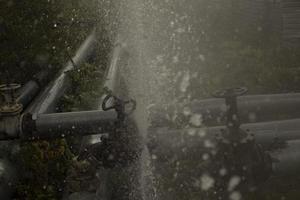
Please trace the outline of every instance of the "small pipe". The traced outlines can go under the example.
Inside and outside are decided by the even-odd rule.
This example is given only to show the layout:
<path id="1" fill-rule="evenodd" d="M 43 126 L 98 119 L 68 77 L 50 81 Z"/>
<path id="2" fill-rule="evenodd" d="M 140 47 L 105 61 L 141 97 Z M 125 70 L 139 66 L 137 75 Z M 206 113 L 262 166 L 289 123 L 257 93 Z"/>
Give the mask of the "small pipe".
<path id="1" fill-rule="evenodd" d="M 61 138 L 69 136 L 80 135 L 89 135 L 105 133 L 109 133 L 115 131 L 116 127 L 116 123 L 118 123 L 117 114 L 115 111 L 109 111 L 105 112 L 101 111 L 86 111 L 82 112 L 70 112 L 66 113 L 46 114 L 42 114 L 38 115 L 36 119 L 33 119 L 34 125 L 28 128 L 35 127 L 35 131 L 24 131 L 22 137 L 32 139 L 42 139 Z M 23 128 L 24 130 L 28 129 L 26 126 L 27 122 Z"/>

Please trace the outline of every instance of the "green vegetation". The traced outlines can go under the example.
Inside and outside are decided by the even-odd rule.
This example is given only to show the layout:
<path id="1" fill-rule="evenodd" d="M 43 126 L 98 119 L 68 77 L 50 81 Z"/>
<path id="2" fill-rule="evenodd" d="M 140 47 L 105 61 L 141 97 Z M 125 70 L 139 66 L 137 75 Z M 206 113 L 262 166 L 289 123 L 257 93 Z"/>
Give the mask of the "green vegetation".
<path id="1" fill-rule="evenodd" d="M 8 1 L 0 1 L 0 41 L 1 46 L 0 53 L 0 72 L 1 82 L 5 82 L 8 72 L 11 79 L 24 82 L 41 68 L 50 68 L 54 71 L 59 68 L 66 61 L 67 55 L 67 51 L 73 52 L 91 29 L 97 16 L 97 1 L 91 0 L 88 1 L 70 0 L 59 1 L 55 0 L 50 0 L 18 1 L 10 0 Z"/>
<path id="2" fill-rule="evenodd" d="M 66 95 L 62 103 L 62 111 L 82 110 L 94 108 L 101 93 L 102 78 L 104 73 L 107 62 L 107 55 L 110 44 L 104 29 L 100 27 L 105 23 L 103 18 L 104 12 L 104 1 L 92 0 L 85 1 L 79 0 L 66 0 L 62 1 L 54 0 L 41 0 L 24 1 L 11 0 L 7 1 L 0 1 L 0 84 L 9 81 L 20 83 L 24 83 L 33 77 L 33 75 L 43 69 L 48 68 L 54 73 L 58 71 L 68 60 L 69 55 L 73 55 L 80 44 L 95 26 L 99 26 L 102 32 L 98 31 L 99 37 L 97 50 L 99 54 L 91 64 L 84 63 L 75 70 L 69 72 L 71 80 L 74 86 Z M 22 176 L 20 181 L 17 186 L 16 199 L 39 200 L 60 199 L 66 183 L 67 172 L 71 166 L 76 165 L 73 160 L 74 154 L 70 150 L 70 145 L 74 144 L 78 139 L 71 138 L 48 141 L 26 142 L 21 143 L 19 153 L 16 157 L 11 158 L 19 167 L 19 171 L 22 171 Z"/>
<path id="3" fill-rule="evenodd" d="M 64 188 L 66 174 L 70 166 L 72 161 L 73 155 L 69 150 L 69 148 L 65 140 L 56 140 L 49 142 L 43 141 L 31 143 L 22 143 L 20 152 L 18 156 L 19 170 L 23 172 L 21 181 L 17 188 L 17 199 L 36 199 L 41 200 L 56 199 L 60 199 Z"/>
<path id="4" fill-rule="evenodd" d="M 104 77 L 109 60 L 110 42 L 105 31 L 102 31 L 101 35 L 98 39 L 99 41 L 97 49 L 97 54 L 93 63 L 84 63 L 79 66 L 76 66 L 74 70 L 67 72 L 71 80 L 72 87 L 64 96 L 62 100 L 62 106 L 65 111 L 70 111 L 89 110 L 93 109 L 98 108 L 99 100 L 102 94 L 103 77 Z"/>

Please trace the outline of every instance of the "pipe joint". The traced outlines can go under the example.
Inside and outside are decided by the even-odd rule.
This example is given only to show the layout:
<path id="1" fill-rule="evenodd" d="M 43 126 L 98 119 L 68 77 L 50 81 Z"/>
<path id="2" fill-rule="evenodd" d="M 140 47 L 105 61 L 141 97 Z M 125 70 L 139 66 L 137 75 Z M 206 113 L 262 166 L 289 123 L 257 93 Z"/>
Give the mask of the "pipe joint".
<path id="1" fill-rule="evenodd" d="M 4 85 L 0 85 L 0 93 L 2 97 L 0 105 L 0 140 L 11 139 L 19 138 L 18 137 L 20 130 L 20 115 L 23 109 L 23 106 L 16 101 L 16 93 L 17 89 L 19 89 L 20 85 L 16 84 L 6 84 Z"/>

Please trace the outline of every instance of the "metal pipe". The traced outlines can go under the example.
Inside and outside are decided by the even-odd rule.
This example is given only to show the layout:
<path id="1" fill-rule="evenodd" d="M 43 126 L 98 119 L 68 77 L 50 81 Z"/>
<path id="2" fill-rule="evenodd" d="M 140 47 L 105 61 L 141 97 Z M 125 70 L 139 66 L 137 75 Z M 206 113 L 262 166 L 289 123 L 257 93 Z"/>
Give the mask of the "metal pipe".
<path id="1" fill-rule="evenodd" d="M 117 43 L 111 55 L 111 61 L 108 68 L 106 72 L 104 86 L 105 89 L 112 91 L 113 94 L 119 98 L 124 99 L 128 99 L 128 94 L 127 89 L 122 76 L 120 75 L 121 69 L 122 64 L 128 62 L 129 55 L 127 51 L 122 47 L 122 44 L 118 43 Z M 101 98 L 101 103 L 107 95 L 108 94 L 104 94 Z M 108 102 L 107 106 L 111 106 L 111 102 Z M 101 105 L 99 105 L 99 109 L 103 109 Z M 121 65 L 120 63 L 121 61 L 122 63 Z"/>
<path id="2" fill-rule="evenodd" d="M 221 130 L 227 128 L 224 126 L 219 126 L 217 127 L 200 128 L 180 129 L 170 129 L 164 128 L 150 129 L 149 134 L 150 141 L 149 145 L 151 146 L 155 143 L 159 143 L 168 147 L 174 146 L 174 147 L 179 149 L 185 146 L 189 147 L 193 146 L 198 148 L 202 146 L 204 141 L 209 140 L 213 142 L 217 134 L 221 133 Z M 255 123 L 245 124 L 241 125 L 241 129 L 249 133 L 254 135 L 256 142 L 262 145 L 267 148 L 276 142 L 283 142 L 291 140 L 300 140 L 300 119 L 294 119 L 292 120 L 275 121 L 269 122 Z"/>
<path id="3" fill-rule="evenodd" d="M 117 113 L 114 111 L 109 111 L 105 112 L 101 111 L 86 111 L 84 112 L 72 112 L 66 113 L 46 114 L 42 114 L 38 115 L 36 120 L 34 120 L 35 126 L 35 131 L 27 131 L 22 137 L 28 137 L 35 139 L 41 139 L 60 138 L 72 135 L 90 135 L 94 134 L 107 133 L 115 131 L 116 125 L 118 121 L 117 117 Z M 26 127 L 23 128 L 26 129 Z"/>
<path id="4" fill-rule="evenodd" d="M 20 89 L 19 94 L 20 94 L 17 99 L 17 102 L 21 104 L 22 104 L 24 110 L 38 94 L 40 92 L 41 88 L 45 86 L 49 79 L 50 72 L 47 68 L 46 70 L 44 70 L 35 75 L 32 80 L 29 81 Z"/>
<path id="5" fill-rule="evenodd" d="M 249 131 L 254 134 L 255 140 L 258 144 L 262 145 L 270 155 L 272 159 L 272 172 L 273 176 L 293 176 L 300 172 L 300 119 L 290 120 L 274 122 L 249 124 L 243 125 L 241 128 Z M 154 129 L 148 134 L 150 138 L 148 142 L 148 146 L 151 153 L 161 158 L 174 157 L 174 155 L 185 154 L 188 152 L 199 152 L 197 153 L 205 152 L 216 147 L 215 136 L 217 134 L 225 127 L 220 126 L 220 127 L 207 128 L 203 129 L 193 129 L 171 130 L 164 128 Z"/>
<path id="6" fill-rule="evenodd" d="M 280 94 L 260 95 L 238 96 L 238 108 L 240 121 L 243 123 L 252 123 L 256 122 L 277 120 L 284 119 L 290 119 L 300 117 L 300 93 L 292 93 L 288 94 Z M 162 127 L 168 125 L 180 126 L 181 123 L 184 127 L 189 122 L 189 117 L 184 115 L 184 110 L 189 110 L 193 113 L 201 114 L 203 119 L 203 123 L 209 126 L 221 125 L 225 124 L 226 107 L 224 99 L 217 99 L 213 98 L 199 101 L 194 101 L 189 104 L 175 105 L 168 106 L 166 105 L 154 107 L 150 111 L 150 120 L 153 127 Z M 172 122 L 172 116 L 177 116 L 178 121 Z"/>
<path id="7" fill-rule="evenodd" d="M 121 50 L 122 52 L 121 45 L 119 44 L 117 44 L 112 53 L 111 58 L 111 62 L 106 72 L 104 86 L 105 87 L 110 90 L 114 92 L 116 91 L 119 86 L 120 76 L 119 75 L 119 65 Z"/>
<path id="8" fill-rule="evenodd" d="M 270 146 L 271 145 L 275 142 L 285 142 L 291 140 L 300 140 L 300 119 L 294 119 L 290 120 L 273 121 L 269 122 L 253 123 L 245 124 L 241 125 L 241 129 L 249 133 L 249 134 L 253 134 L 257 143 L 261 144 L 266 147 Z M 227 128 L 224 126 L 220 126 L 218 127 L 210 127 L 206 129 L 206 131 L 207 135 L 211 136 L 215 136 L 216 134 L 220 133 L 220 130 Z"/>
<path id="9" fill-rule="evenodd" d="M 180 152 L 185 148 L 202 150 L 200 149 L 207 149 L 207 143 L 210 146 L 215 146 L 215 135 L 220 134 L 222 129 L 225 129 L 225 126 L 220 126 L 218 127 L 181 129 L 170 129 L 166 128 L 150 129 L 148 136 L 148 145 L 149 149 L 157 154 L 163 153 L 165 155 L 172 155 L 176 154 Z M 254 135 L 254 137 L 257 143 L 262 145 L 266 149 L 267 149 L 277 144 L 281 144 L 287 141 L 292 140 L 300 140 L 300 119 L 296 119 L 294 120 L 276 121 L 272 122 L 260 123 L 244 124 L 240 128 Z"/>
<path id="10" fill-rule="evenodd" d="M 17 102 L 21 104 L 22 104 L 23 107 L 26 107 L 38 93 L 40 91 L 40 87 L 36 81 L 31 80 L 31 81 L 28 82 L 21 88 L 20 95 L 17 99 Z"/>
<path id="11" fill-rule="evenodd" d="M 38 114 L 56 112 L 56 107 L 58 102 L 65 92 L 70 86 L 70 81 L 66 74 L 68 71 L 72 70 L 77 66 L 88 60 L 95 50 L 96 46 L 96 30 L 93 30 L 92 32 L 83 43 L 77 51 L 75 55 L 72 59 L 72 61 L 69 61 L 66 65 L 60 72 L 58 77 L 53 81 L 49 85 L 39 97 L 35 101 L 25 112 L 28 113 Z"/>

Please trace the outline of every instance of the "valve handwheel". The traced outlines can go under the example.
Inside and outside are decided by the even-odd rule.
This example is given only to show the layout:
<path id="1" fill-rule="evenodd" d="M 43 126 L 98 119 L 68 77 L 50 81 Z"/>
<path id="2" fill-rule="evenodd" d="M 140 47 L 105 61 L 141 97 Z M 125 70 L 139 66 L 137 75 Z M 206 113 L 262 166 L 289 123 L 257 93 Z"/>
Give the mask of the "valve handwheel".
<path id="1" fill-rule="evenodd" d="M 15 90 L 19 89 L 20 88 L 20 84 L 10 83 L 11 84 L 6 84 L 0 85 L 0 91 Z"/>
<path id="2" fill-rule="evenodd" d="M 21 87 L 19 86 L 21 85 L 12 83 L 10 84 L 6 84 L 0 85 L 0 92 L 3 96 L 6 103 L 14 103 L 13 101 L 15 100 L 16 96 L 16 91 Z"/>
<path id="3" fill-rule="evenodd" d="M 218 98 L 225 98 L 237 96 L 240 96 L 246 93 L 247 93 L 248 89 L 245 87 L 238 87 L 234 88 L 230 88 L 223 90 L 219 90 L 213 93 L 212 96 Z"/>
<path id="4" fill-rule="evenodd" d="M 239 140 L 247 135 L 242 133 L 244 132 L 240 130 L 240 121 L 238 115 L 237 96 L 240 96 L 246 93 L 249 90 L 245 87 L 234 87 L 236 88 L 231 88 L 214 92 L 212 95 L 217 98 L 223 98 L 225 99 L 226 111 L 226 123 L 229 133 L 228 137 L 229 136 L 231 140 Z"/>
<path id="5" fill-rule="evenodd" d="M 136 101 L 132 99 L 128 100 L 129 101 L 124 101 L 121 99 L 115 96 L 110 93 L 108 93 L 108 94 L 104 99 L 102 103 L 102 107 L 103 111 L 107 111 L 113 109 L 114 109 L 118 112 L 122 112 L 118 114 L 124 114 L 128 115 L 132 114 L 132 113 L 136 108 Z M 126 105 L 127 105 L 130 104 L 131 106 L 130 110 L 127 113 L 126 110 Z M 111 101 L 112 106 L 107 106 L 107 105 L 110 99 Z"/>
<path id="6" fill-rule="evenodd" d="M 109 100 L 116 101 L 116 97 L 112 96 L 114 95 L 109 94 L 106 96 L 105 97 L 102 103 L 102 107 L 103 111 L 107 111 L 115 108 L 115 102 L 112 102 L 112 106 L 107 106 L 107 104 Z"/>
<path id="7" fill-rule="evenodd" d="M 19 113 L 22 109 L 22 105 L 17 102 L 16 99 L 16 95 L 17 91 L 20 87 L 20 85 L 19 84 L 9 83 L 11 84 L 6 84 L 0 85 L 0 111 L 3 115 L 3 113 L 9 114 L 7 113 Z"/>

